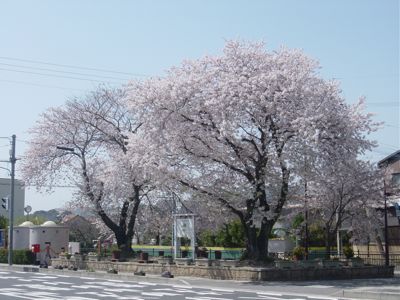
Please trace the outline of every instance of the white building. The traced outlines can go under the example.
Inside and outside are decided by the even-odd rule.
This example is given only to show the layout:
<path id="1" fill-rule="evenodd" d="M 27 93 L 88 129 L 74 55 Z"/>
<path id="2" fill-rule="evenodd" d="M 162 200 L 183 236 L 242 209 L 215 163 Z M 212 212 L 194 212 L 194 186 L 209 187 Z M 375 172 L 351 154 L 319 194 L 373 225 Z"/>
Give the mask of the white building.
<path id="1" fill-rule="evenodd" d="M 24 216 L 25 198 L 25 191 L 24 182 L 16 179 L 15 181 L 14 190 L 14 220 L 18 217 Z M 6 197 L 10 197 L 11 187 L 11 179 L 9 178 L 0 178 L 0 198 Z M 8 218 L 9 216 L 9 212 L 7 211 L 0 205 L 0 215 L 4 216 Z"/>
<path id="2" fill-rule="evenodd" d="M 69 232 L 68 226 L 58 225 L 52 221 L 48 221 L 40 225 L 34 225 L 32 222 L 26 221 L 18 226 L 14 226 L 13 243 L 15 250 L 24 249 L 32 249 L 33 245 L 37 245 L 39 250 L 37 254 L 37 258 L 41 263 L 45 262 L 47 257 L 49 258 L 58 256 L 60 252 L 66 251 L 68 250 Z"/>

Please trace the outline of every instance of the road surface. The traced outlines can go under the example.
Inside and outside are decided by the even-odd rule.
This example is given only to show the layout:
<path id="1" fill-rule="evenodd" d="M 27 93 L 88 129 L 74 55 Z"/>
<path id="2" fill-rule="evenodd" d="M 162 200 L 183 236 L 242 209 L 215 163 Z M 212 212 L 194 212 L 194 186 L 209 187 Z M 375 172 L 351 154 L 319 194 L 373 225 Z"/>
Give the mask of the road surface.
<path id="1" fill-rule="evenodd" d="M 194 286 L 189 283 L 178 285 L 176 282 L 171 284 L 148 282 L 145 277 L 141 280 L 115 280 L 107 278 L 99 278 L 87 276 L 79 277 L 78 274 L 59 274 L 49 273 L 27 272 L 11 270 L 0 270 L 0 300 L 32 299 L 53 300 L 59 299 L 74 300 L 94 300 L 100 299 L 107 300 L 111 299 L 132 300 L 229 300 L 279 300 L 283 299 L 302 300 L 320 300 L 341 299 L 333 297 L 305 295 L 288 295 L 283 292 L 245 291 L 238 291 L 231 287 L 227 288 L 215 286 L 207 288 L 202 288 Z"/>

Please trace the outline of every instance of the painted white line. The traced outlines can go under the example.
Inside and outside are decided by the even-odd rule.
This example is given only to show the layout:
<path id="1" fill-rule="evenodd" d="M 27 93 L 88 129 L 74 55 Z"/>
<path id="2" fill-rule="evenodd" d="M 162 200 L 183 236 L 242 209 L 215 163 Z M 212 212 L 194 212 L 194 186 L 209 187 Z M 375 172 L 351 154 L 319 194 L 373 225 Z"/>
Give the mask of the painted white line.
<path id="1" fill-rule="evenodd" d="M 185 297 L 185 299 L 192 300 L 234 300 L 231 298 L 222 298 L 206 297 Z"/>
<path id="2" fill-rule="evenodd" d="M 180 285 L 174 285 L 171 287 L 175 288 L 188 289 L 192 289 L 193 287 L 192 286 L 188 286 L 184 285 L 186 286 Z"/>
<path id="3" fill-rule="evenodd" d="M 109 282 L 115 282 L 122 283 L 125 281 L 117 280 L 106 280 Z"/>
<path id="4" fill-rule="evenodd" d="M 188 286 L 190 285 L 187 281 L 183 280 L 180 280 L 182 283 Z"/>
<path id="5" fill-rule="evenodd" d="M 57 277 L 67 278 L 71 278 L 73 276 L 65 275 L 57 275 Z M 39 272 L 39 274 L 40 274 L 40 273 Z"/>
<path id="6" fill-rule="evenodd" d="M 273 296 L 282 297 L 283 294 L 279 293 L 262 292 L 261 292 L 257 292 L 258 295 Z"/>
<path id="7" fill-rule="evenodd" d="M 156 283 L 144 282 L 138 282 L 138 284 L 152 286 L 158 285 Z"/>
<path id="8" fill-rule="evenodd" d="M 234 290 L 219 288 L 211 288 L 210 290 L 218 292 L 232 293 L 236 292 Z"/>
<path id="9" fill-rule="evenodd" d="M 338 298 L 331 297 L 321 296 L 307 296 L 307 298 L 312 299 L 317 299 L 332 300 L 338 300 Z"/>

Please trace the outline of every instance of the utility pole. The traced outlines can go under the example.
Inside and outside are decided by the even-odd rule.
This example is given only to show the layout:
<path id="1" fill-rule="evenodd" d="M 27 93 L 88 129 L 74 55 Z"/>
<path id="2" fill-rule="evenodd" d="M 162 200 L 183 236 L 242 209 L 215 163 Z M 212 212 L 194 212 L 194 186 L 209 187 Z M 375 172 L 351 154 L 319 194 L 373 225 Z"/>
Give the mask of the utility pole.
<path id="1" fill-rule="evenodd" d="M 10 199 L 9 218 L 10 222 L 9 227 L 10 232 L 9 233 L 9 241 L 8 260 L 8 264 L 11 266 L 13 263 L 13 234 L 14 212 L 14 201 L 15 179 L 15 167 L 16 159 L 15 155 L 16 141 L 16 134 L 12 135 L 12 147 L 10 152 L 11 174 L 11 188 Z"/>
<path id="2" fill-rule="evenodd" d="M 305 194 L 305 214 L 304 212 L 305 220 L 305 259 L 308 260 L 309 256 L 309 237 L 308 218 L 308 200 L 307 196 L 308 196 L 307 184 L 307 180 L 306 179 L 304 184 Z"/>
<path id="3" fill-rule="evenodd" d="M 389 248 L 388 229 L 388 225 L 387 206 L 387 197 L 388 195 L 386 185 L 386 177 L 384 180 L 384 227 L 385 245 L 385 266 L 389 266 Z"/>

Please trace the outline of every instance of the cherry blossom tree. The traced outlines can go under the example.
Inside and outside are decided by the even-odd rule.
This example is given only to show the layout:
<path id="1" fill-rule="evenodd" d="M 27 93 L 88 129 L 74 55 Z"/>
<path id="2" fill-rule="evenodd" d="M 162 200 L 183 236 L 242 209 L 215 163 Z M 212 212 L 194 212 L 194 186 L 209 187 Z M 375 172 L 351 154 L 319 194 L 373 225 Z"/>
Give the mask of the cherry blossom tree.
<path id="1" fill-rule="evenodd" d="M 141 123 L 136 123 L 132 114 L 128 114 L 121 101 L 124 96 L 124 91 L 119 89 L 114 90 L 101 87 L 81 99 L 77 98 L 68 101 L 64 106 L 57 108 L 51 108 L 43 114 L 35 126 L 30 131 L 32 138 L 22 164 L 22 170 L 26 183 L 36 185 L 40 190 L 48 187 L 49 191 L 57 184 L 68 182 L 76 185 L 78 189 L 74 205 L 93 210 L 105 226 L 114 233 L 118 246 L 127 255 L 131 250 L 131 242 L 133 237 L 136 218 L 142 199 L 151 192 L 152 188 L 149 184 L 150 175 L 134 163 L 132 154 L 128 160 L 129 151 L 127 146 L 129 145 L 128 133 L 137 134 Z"/>
<path id="2" fill-rule="evenodd" d="M 318 63 L 304 55 L 301 51 L 282 48 L 272 52 L 265 51 L 263 44 L 251 44 L 236 42 L 227 42 L 223 55 L 206 57 L 193 61 L 186 61 L 179 67 L 172 68 L 164 77 L 129 83 L 127 102 L 132 111 L 140 111 L 139 118 L 143 123 L 144 138 L 148 146 L 142 154 L 149 168 L 156 168 L 158 173 L 205 197 L 208 202 L 215 202 L 229 210 L 239 218 L 244 229 L 247 241 L 246 245 L 248 257 L 254 259 L 262 259 L 267 255 L 268 237 L 286 202 L 291 196 L 292 188 L 298 184 L 297 166 L 305 145 L 309 148 L 307 155 L 314 157 L 334 158 L 350 154 L 355 155 L 374 145 L 364 137 L 373 127 L 369 117 L 358 108 L 347 105 L 342 97 L 337 83 L 322 79 L 318 73 Z"/>
<path id="3" fill-rule="evenodd" d="M 370 220 L 376 219 L 377 215 L 373 208 L 379 207 L 382 203 L 383 198 L 381 194 L 382 186 L 381 174 L 373 165 L 368 162 L 360 160 L 353 156 L 348 156 L 340 159 L 327 161 L 320 165 L 314 169 L 315 174 L 314 179 L 309 185 L 309 205 L 319 216 L 325 231 L 325 246 L 326 254 L 329 255 L 334 237 L 337 232 L 344 224 L 348 226 L 348 231 L 352 231 L 359 236 L 363 229 L 371 228 Z"/>

